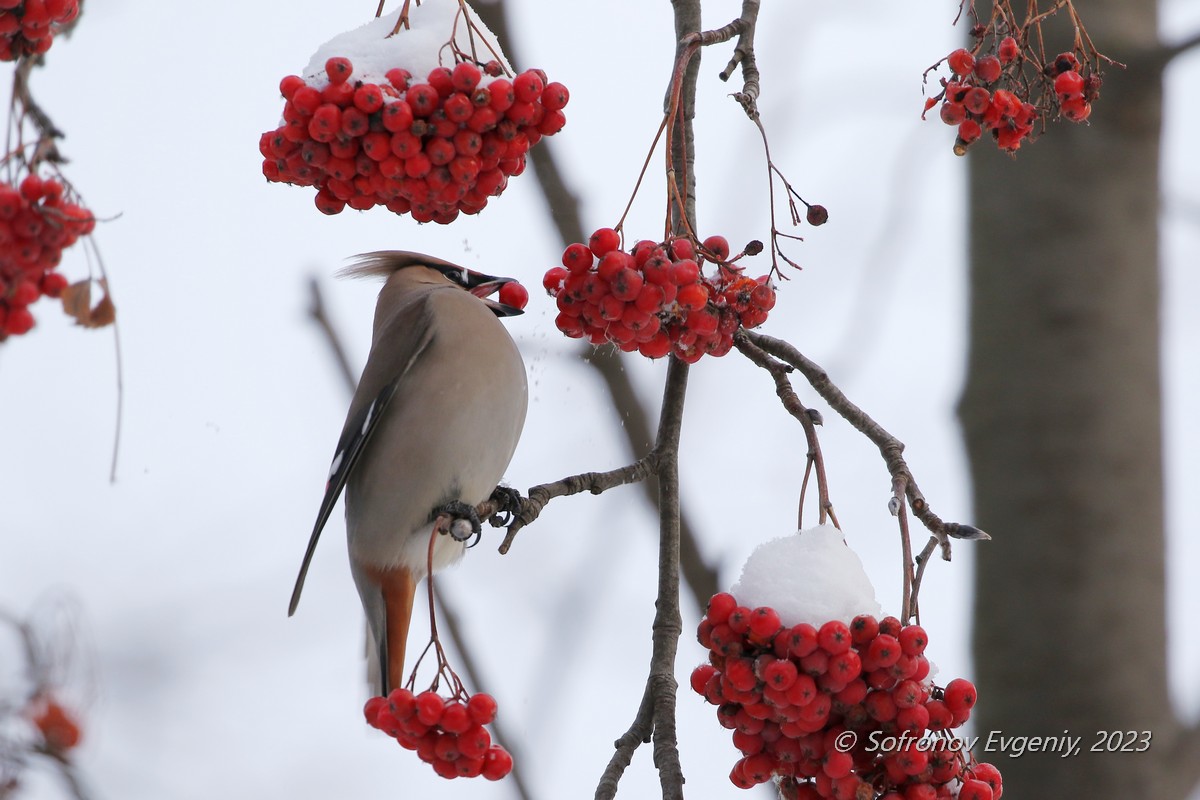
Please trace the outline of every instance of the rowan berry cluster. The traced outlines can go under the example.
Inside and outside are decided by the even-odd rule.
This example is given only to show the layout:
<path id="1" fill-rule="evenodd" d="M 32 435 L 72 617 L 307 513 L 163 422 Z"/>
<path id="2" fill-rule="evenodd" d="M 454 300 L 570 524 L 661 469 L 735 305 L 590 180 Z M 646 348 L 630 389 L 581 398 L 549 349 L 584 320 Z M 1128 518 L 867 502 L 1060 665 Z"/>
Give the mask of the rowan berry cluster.
<path id="1" fill-rule="evenodd" d="M 1102 81 L 1098 72 L 1087 70 L 1082 74 L 1079 60 L 1074 53 L 1064 52 L 1040 69 L 1027 69 L 1029 56 L 1014 37 L 1008 36 L 995 40 L 991 51 L 983 53 L 983 35 L 974 50 L 958 48 L 945 59 L 952 73 L 951 79 L 942 79 L 943 92 L 926 100 L 925 111 L 941 103 L 939 113 L 943 122 L 958 128 L 954 152 L 961 155 L 987 131 L 1002 151 L 1014 152 L 1033 134 L 1036 125 L 1056 114 L 1073 122 L 1084 122 L 1091 114 L 1091 104 L 1098 96 Z"/>
<path id="2" fill-rule="evenodd" d="M 63 26 L 75 19 L 79 12 L 79 0 L 0 0 L 0 61 L 12 61 L 25 55 L 44 54 L 49 50 L 55 36 Z"/>
<path id="3" fill-rule="evenodd" d="M 528 70 L 508 80 L 498 60 L 480 66 L 466 61 L 432 70 L 421 83 L 406 70 L 394 67 L 379 83 L 353 79 L 354 67 L 348 58 L 337 57 L 327 60 L 324 77 L 286 76 L 279 85 L 285 102 L 281 127 L 263 134 L 260 140 L 264 175 L 270 181 L 317 187 L 316 205 L 324 214 L 339 214 L 347 205 L 360 211 L 379 205 L 422 222 L 450 223 L 461 213 L 476 214 L 505 189 L 509 177 L 523 173 L 529 148 L 563 128 L 569 93 L 561 83 L 549 82 L 543 70 Z"/>
<path id="4" fill-rule="evenodd" d="M 763 324 L 776 301 L 775 289 L 768 275 L 750 279 L 729 259 L 729 244 L 723 236 L 711 236 L 698 246 L 686 238 L 676 238 L 663 243 L 640 240 L 628 254 L 620 249 L 620 235 L 611 228 L 600 228 L 591 235 L 588 244 L 574 243 L 563 252 L 562 265 L 546 271 L 542 284 L 558 304 L 557 327 L 570 338 L 588 338 L 594 345 L 610 342 L 627 352 L 637 351 L 651 359 L 673 354 L 688 363 L 694 363 L 707 353 L 718 357 L 730 351 L 734 334 L 740 326 L 751 328 Z M 706 261 L 715 264 L 715 274 L 705 277 L 701 268 Z"/>
<path id="5" fill-rule="evenodd" d="M 74 201 L 62 182 L 54 178 L 44 179 L 31 172 L 15 185 L 0 182 L 0 341 L 9 336 L 26 334 L 36 323 L 28 307 L 43 296 L 59 298 L 69 282 L 54 269 L 60 263 L 62 251 L 93 231 L 96 222 L 91 212 Z"/>
<path id="6" fill-rule="evenodd" d="M 729 775 L 734 784 L 745 789 L 779 776 L 791 791 L 784 795 L 799 800 L 933 800 L 950 797 L 957 784 L 959 800 L 998 800 L 1002 793 L 1001 775 L 992 765 L 976 762 L 948 732 L 967 721 L 977 696 L 971 682 L 959 678 L 938 689 L 929 678 L 930 665 L 924 654 L 928 636 L 919 625 L 902 626 L 895 617 L 858 616 L 849 624 L 834 620 L 817 627 L 807 623 L 784 627 L 775 609 L 741 607 L 730 593 L 715 594 L 698 629 L 699 642 L 710 650 L 710 662 L 696 668 L 691 677 L 692 688 L 717 708 L 719 724 L 732 731 L 733 742 L 743 755 Z"/>
<path id="7" fill-rule="evenodd" d="M 512 757 L 503 747 L 492 743 L 490 735 L 483 726 L 492 722 L 497 712 L 497 703 L 489 694 L 483 693 L 457 698 L 444 698 L 431 689 L 414 695 L 409 689 L 397 688 L 384 697 L 380 696 L 369 698 L 364 708 L 364 715 L 371 726 L 392 736 L 406 749 L 415 751 L 421 760 L 431 765 L 437 774 L 448 779 L 482 776 L 489 780 L 500 780 L 512 770 Z"/>

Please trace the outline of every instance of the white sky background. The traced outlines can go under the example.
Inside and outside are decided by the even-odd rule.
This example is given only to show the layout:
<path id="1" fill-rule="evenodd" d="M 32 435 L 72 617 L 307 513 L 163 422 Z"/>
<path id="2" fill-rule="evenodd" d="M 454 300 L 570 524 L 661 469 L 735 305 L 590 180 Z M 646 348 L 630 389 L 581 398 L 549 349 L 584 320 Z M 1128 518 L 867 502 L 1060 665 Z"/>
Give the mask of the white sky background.
<path id="1" fill-rule="evenodd" d="M 125 423 L 117 485 L 107 483 L 115 401 L 112 333 L 75 330 L 45 301 L 35 307 L 39 327 L 0 350 L 0 493 L 0 607 L 23 614 L 52 594 L 74 597 L 93 656 L 80 764 L 98 798 L 325 797 L 512 797 L 508 784 L 446 780 L 362 722 L 362 613 L 347 570 L 340 510 L 327 530 L 295 619 L 284 612 L 348 400 L 320 335 L 306 317 L 308 274 L 318 274 L 355 363 L 366 357 L 376 285 L 331 280 L 346 256 L 387 247 L 425 251 L 525 282 L 533 295 L 527 315 L 508 322 L 530 369 L 531 406 L 525 435 L 507 477 L 519 489 L 577 472 L 612 468 L 627 461 L 601 386 L 553 326 L 552 304 L 537 288 L 561 250 L 530 171 L 478 217 L 424 227 L 379 209 L 325 218 L 312 206 L 313 191 L 264 182 L 257 138 L 280 118 L 279 78 L 302 69 L 319 43 L 370 18 L 376 3 L 159 3 L 91 2 L 73 40 L 57 43 L 33 78 L 33 93 L 65 132 L 66 172 L 98 215 L 120 217 L 97 228 L 119 311 L 125 366 Z M 965 355 L 964 172 L 946 125 L 919 122 L 921 72 L 958 42 L 953 2 L 912 6 L 765 3 L 758 34 L 763 115 L 776 161 L 806 198 L 829 206 L 831 222 L 788 250 L 806 269 L 785 286 L 765 331 L 790 340 L 830 370 L 847 394 L 908 445 L 906 456 L 931 504 L 944 518 L 971 521 L 966 466 L 954 413 Z M 493 693 L 538 797 L 587 796 L 636 710 L 648 664 L 654 589 L 654 524 L 635 487 L 556 501 L 502 559 L 495 531 L 438 585 L 462 612 Z M 571 89 L 567 128 L 552 141 L 591 228 L 616 223 L 656 127 L 671 60 L 670 4 L 614 0 L 584 19 L 579 4 L 508 0 L 522 66 L 540 66 Z M 768 377 L 735 354 L 692 369 L 682 451 L 685 505 L 728 584 L 756 542 L 792 531 L 804 446 L 801 429 L 781 410 Z M 1165 161 L 1164 250 L 1172 630 L 1181 630 L 1200 608 L 1191 568 L 1200 558 L 1191 488 L 1200 474 L 1195 417 L 1200 391 L 1196 368 L 1200 165 L 1187 147 L 1200 112 L 1181 100 L 1200 77 L 1200 54 L 1192 53 L 1169 72 Z M 697 137 L 700 233 L 724 233 L 735 246 L 767 235 L 765 171 L 756 132 L 716 77 L 732 47 L 704 52 Z M 839 516 L 887 608 L 899 598 L 898 541 L 885 507 L 890 483 L 875 448 L 828 412 L 822 441 Z M 691 635 L 698 612 L 687 603 L 679 663 L 681 752 L 690 798 L 739 796 L 726 777 L 737 755 L 710 707 L 687 688 L 687 674 L 705 657 Z M 967 652 L 971 544 L 959 544 L 954 564 L 932 564 L 921 599 L 932 655 L 946 677 L 974 675 Z M 1189 714 L 1200 708 L 1200 644 L 1172 638 L 1173 688 Z M 662 180 L 646 183 L 626 228 L 634 239 L 662 232 Z M 645 747 L 625 777 L 623 796 L 650 797 L 658 785 Z M 656 412 L 665 364 L 628 358 L 640 391 Z M 1168 39 L 1200 28 L 1200 8 L 1174 0 L 1163 17 Z M 737 15 L 740 2 L 708 0 L 704 24 L 715 28 Z M 77 247 L 61 267 L 72 278 L 86 269 Z M 49 778 L 27 792 L 32 799 L 60 796 Z M 409 651 L 418 652 L 427 629 L 416 620 Z"/>

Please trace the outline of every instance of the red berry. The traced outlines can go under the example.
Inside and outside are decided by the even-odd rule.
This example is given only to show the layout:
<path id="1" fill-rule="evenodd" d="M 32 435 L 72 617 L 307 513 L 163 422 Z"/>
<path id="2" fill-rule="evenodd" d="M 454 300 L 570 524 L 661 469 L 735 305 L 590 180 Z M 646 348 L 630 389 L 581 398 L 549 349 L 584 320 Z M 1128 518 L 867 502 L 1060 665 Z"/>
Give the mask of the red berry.
<path id="1" fill-rule="evenodd" d="M 971 769 L 971 774 L 973 779 L 986 783 L 991 787 L 993 800 L 1000 800 L 1003 790 L 1003 783 L 1001 774 L 995 766 L 989 763 L 982 762 L 977 764 Z"/>
<path id="2" fill-rule="evenodd" d="M 889 693 L 880 691 L 873 691 L 868 694 L 863 703 L 870 717 L 880 723 L 889 722 L 896 718 L 897 710 L 894 700 Z"/>
<path id="3" fill-rule="evenodd" d="M 873 639 L 879 633 L 879 625 L 877 620 L 871 615 L 864 614 L 855 617 L 849 626 L 851 631 L 852 643 L 856 646 L 864 644 Z"/>
<path id="4" fill-rule="evenodd" d="M 947 61 L 952 71 L 961 76 L 967 76 L 971 74 L 975 65 L 975 59 L 967 49 L 960 48 L 951 53 L 948 57 Z"/>
<path id="5" fill-rule="evenodd" d="M 1062 99 L 1068 99 L 1083 95 L 1084 79 L 1079 73 L 1073 70 L 1068 70 L 1058 75 L 1054 81 L 1054 88 L 1057 95 Z"/>
<path id="6" fill-rule="evenodd" d="M 964 781 L 959 791 L 958 800 L 993 800 L 994 795 L 991 786 L 983 781 L 972 778 Z"/>
<path id="7" fill-rule="evenodd" d="M 541 102 L 547 111 L 558 111 L 565 107 L 569 100 L 569 93 L 567 89 L 563 84 L 556 82 L 552 82 L 547 84 L 541 94 Z"/>
<path id="8" fill-rule="evenodd" d="M 944 701 L 957 721 L 964 721 L 969 714 L 977 699 L 976 690 L 972 682 L 961 678 L 956 678 L 948 683 L 944 691 Z"/>
<path id="9" fill-rule="evenodd" d="M 723 262 L 728 259 L 730 252 L 729 243 L 725 237 L 719 235 L 715 235 L 706 238 L 702 244 L 704 249 L 708 251 L 717 262 Z"/>
<path id="10" fill-rule="evenodd" d="M 670 277 L 672 282 L 681 287 L 686 285 L 695 283 L 699 278 L 700 273 L 697 263 L 691 259 L 685 259 L 673 263 L 670 268 Z"/>
<path id="11" fill-rule="evenodd" d="M 928 730 L 935 731 L 944 730 L 953 727 L 953 715 L 943 701 L 939 700 L 929 700 L 924 704 L 929 716 L 927 724 Z"/>
<path id="12" fill-rule="evenodd" d="M 364 84 L 356 89 L 354 95 L 354 101 L 355 107 L 366 114 L 371 114 L 382 109 L 384 102 L 383 93 L 377 85 L 373 84 Z"/>
<path id="13" fill-rule="evenodd" d="M 500 780 L 511 772 L 513 763 L 511 755 L 499 745 L 492 745 L 485 754 L 482 775 L 489 780 Z"/>
<path id="14" fill-rule="evenodd" d="M 711 598 L 708 605 L 706 615 L 709 620 L 715 624 L 719 624 L 725 622 L 728 618 L 729 614 L 737 607 L 737 603 L 733 596 L 727 593 L 718 593 Z"/>
<path id="15" fill-rule="evenodd" d="M 1019 47 L 1017 42 L 1012 36 L 1006 36 L 998 45 L 997 53 L 999 61 L 1003 64 L 1007 64 L 1016 59 L 1019 53 Z"/>
<path id="16" fill-rule="evenodd" d="M 1064 52 L 1056 56 L 1053 66 L 1053 71 L 1055 75 L 1063 73 L 1071 70 L 1078 71 L 1080 64 L 1078 60 L 1074 54 L 1070 52 Z"/>
<path id="17" fill-rule="evenodd" d="M 893 616 L 886 616 L 879 621 L 879 633 L 888 635 L 897 638 L 902 629 L 902 626 L 899 620 Z"/>
<path id="18" fill-rule="evenodd" d="M 503 285 L 500 289 L 498 295 L 499 302 L 508 306 L 519 309 L 524 309 L 528 302 L 529 298 L 529 294 L 523 285 L 515 281 L 511 281 Z"/>
<path id="19" fill-rule="evenodd" d="M 958 138 L 965 147 L 978 140 L 982 134 L 982 129 L 979 123 L 972 119 L 966 119 L 959 125 Z"/>
<path id="20" fill-rule="evenodd" d="M 363 712 L 366 720 L 370 725 L 374 726 L 376 718 L 380 710 L 387 706 L 387 699 L 380 696 L 376 696 L 368 699 L 365 704 Z"/>
<path id="21" fill-rule="evenodd" d="M 901 630 L 897 638 L 902 651 L 905 655 L 916 656 L 921 655 L 925 650 L 928 643 L 928 637 L 922 626 L 913 624 L 906 626 Z"/>
<path id="22" fill-rule="evenodd" d="M 831 655 L 836 655 L 847 651 L 851 645 L 851 634 L 848 626 L 840 621 L 834 620 L 823 624 L 818 633 L 818 642 L 822 649 Z"/>
<path id="23" fill-rule="evenodd" d="M 666 356 L 671 351 L 671 341 L 665 332 L 660 331 L 649 340 L 639 344 L 638 349 L 643 356 L 654 359 Z"/>
<path id="24" fill-rule="evenodd" d="M 7 318 L 5 319 L 2 332 L 6 335 L 22 335 L 26 333 L 34 327 L 35 321 L 31 313 L 24 307 L 15 306 L 9 308 Z"/>
<path id="25" fill-rule="evenodd" d="M 710 679 L 718 673 L 717 669 L 708 663 L 695 668 L 691 674 L 690 681 L 691 686 L 696 693 L 703 695 Z"/>
<path id="26" fill-rule="evenodd" d="M 641 273 L 629 268 L 623 268 L 614 276 L 611 286 L 612 295 L 618 300 L 625 302 L 631 302 L 637 299 L 643 287 L 644 282 Z"/>
<path id="27" fill-rule="evenodd" d="M 466 706 L 459 702 L 449 702 L 445 706 L 438 724 L 448 733 L 459 734 L 469 729 L 474 724 Z"/>
<path id="28" fill-rule="evenodd" d="M 763 671 L 764 680 L 767 685 L 777 690 L 786 692 L 796 681 L 799 675 L 796 665 L 788 659 L 774 659 Z"/>
<path id="29" fill-rule="evenodd" d="M 475 90 L 481 80 L 482 72 L 477 66 L 468 62 L 461 62 L 456 64 L 451 73 L 451 82 L 454 89 L 460 92 L 469 94 Z"/>
<path id="30" fill-rule="evenodd" d="M 67 287 L 68 283 L 67 279 L 62 275 L 56 272 L 47 272 L 41 279 L 39 285 L 42 294 L 52 298 L 58 298 Z"/>
<path id="31" fill-rule="evenodd" d="M 923 705 L 916 705 L 908 708 L 902 708 L 898 710 L 895 722 L 896 728 L 901 731 L 905 731 L 915 734 L 922 734 L 927 728 L 930 717 L 928 710 Z"/>
<path id="32" fill-rule="evenodd" d="M 414 84 L 406 91 L 405 99 L 414 116 L 424 118 L 433 113 L 440 103 L 438 91 L 428 84 Z"/>
<path id="33" fill-rule="evenodd" d="M 781 627 L 779 615 L 775 610 L 769 607 L 760 607 L 753 610 L 750 615 L 749 630 L 751 637 L 759 642 L 770 642 Z"/>
<path id="34" fill-rule="evenodd" d="M 9 303 L 13 306 L 26 306 L 33 303 L 40 297 L 41 293 L 37 285 L 33 282 L 29 280 L 20 280 L 11 291 L 9 297 Z"/>
<path id="35" fill-rule="evenodd" d="M 963 108 L 972 114 L 981 115 L 987 111 L 991 101 L 991 95 L 986 89 L 979 87 L 974 87 L 968 91 L 963 101 Z"/>
<path id="36" fill-rule="evenodd" d="M 939 113 L 940 117 L 945 124 L 950 125 L 959 125 L 966 117 L 966 110 L 961 103 L 955 103 L 945 102 L 941 107 Z"/>
<path id="37" fill-rule="evenodd" d="M 385 77 L 392 87 L 400 91 L 404 91 L 409 87 L 412 78 L 411 73 L 404 69 L 400 68 L 392 68 L 385 72 Z"/>
<path id="38" fill-rule="evenodd" d="M 416 717 L 423 724 L 432 726 L 437 724 L 441 718 L 445 705 L 445 700 L 434 691 L 425 691 L 416 696 Z"/>
<path id="39" fill-rule="evenodd" d="M 516 101 L 524 103 L 532 103 L 540 98 L 545 88 L 544 84 L 540 76 L 532 69 L 518 75 L 513 81 L 512 86 Z"/>
<path id="40" fill-rule="evenodd" d="M 344 83 L 348 80 L 352 73 L 352 65 L 349 59 L 342 57 L 334 57 L 327 60 L 325 65 L 325 69 L 331 83 L 336 84 Z"/>
<path id="41" fill-rule="evenodd" d="M 698 283 L 694 283 L 680 288 L 675 301 L 683 308 L 688 311 L 697 311 L 705 306 L 708 300 L 709 293 L 707 287 Z"/>
<path id="42" fill-rule="evenodd" d="M 850 753 L 834 749 L 834 750 L 827 752 L 822 760 L 822 771 L 831 778 L 841 778 L 849 775 L 853 767 L 853 758 Z"/>
<path id="43" fill-rule="evenodd" d="M 597 257 L 602 257 L 611 251 L 618 249 L 620 246 L 620 235 L 614 230 L 610 228 L 599 228 L 591 236 L 589 240 L 589 246 L 593 254 Z"/>
<path id="44" fill-rule="evenodd" d="M 867 657 L 873 669 L 889 667 L 896 663 L 902 653 L 899 641 L 893 636 L 881 633 L 872 641 L 867 650 Z"/>
<path id="45" fill-rule="evenodd" d="M 828 662 L 828 674 L 835 677 L 838 682 L 844 684 L 857 678 L 861 673 L 861 659 L 855 651 L 848 649 L 832 656 Z"/>
<path id="46" fill-rule="evenodd" d="M 543 278 L 543 286 L 549 294 L 553 296 L 557 295 L 562 289 L 564 283 L 569 273 L 564 267 L 553 267 L 546 272 Z"/>
<path id="47" fill-rule="evenodd" d="M 1000 59 L 996 56 L 992 55 L 988 55 L 977 59 L 973 69 L 974 73 L 979 79 L 985 83 L 992 83 L 1000 78 L 1002 71 L 1002 65 Z"/>
<path id="48" fill-rule="evenodd" d="M 22 197 L 31 203 L 35 202 L 41 198 L 43 194 L 44 181 L 37 174 L 31 173 L 24 177 L 19 186 L 19 191 Z"/>

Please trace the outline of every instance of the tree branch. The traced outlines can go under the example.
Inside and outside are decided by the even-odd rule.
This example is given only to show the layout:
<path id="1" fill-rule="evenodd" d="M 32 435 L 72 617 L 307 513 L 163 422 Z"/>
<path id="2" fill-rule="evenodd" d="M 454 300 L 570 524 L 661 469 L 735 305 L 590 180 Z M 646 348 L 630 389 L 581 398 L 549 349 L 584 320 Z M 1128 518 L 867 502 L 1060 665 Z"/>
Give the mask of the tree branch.
<path id="1" fill-rule="evenodd" d="M 679 528 L 680 500 L 678 462 L 678 451 L 689 366 L 676 358 L 670 357 L 656 450 L 660 452 L 659 474 L 660 535 L 658 589 L 655 618 L 652 626 L 653 642 L 651 665 L 647 688 L 652 694 L 654 702 L 653 756 L 659 774 L 664 800 L 682 800 L 683 775 L 677 746 L 676 715 L 677 684 L 674 673 L 679 638 L 682 633 L 682 621 L 679 604 L 679 563 L 680 545 Z"/>
<path id="2" fill-rule="evenodd" d="M 580 351 L 581 358 L 595 369 L 608 391 L 620 420 L 630 456 L 634 458 L 648 451 L 654 438 L 649 416 L 636 394 L 620 353 L 613 348 L 587 346 Z M 551 217 L 564 247 L 573 242 L 586 242 L 588 237 L 581 220 L 578 197 L 568 186 L 554 153 L 553 142 L 546 140 L 530 150 L 528 155 Z M 704 610 L 710 597 L 719 591 L 719 577 L 715 567 L 707 563 L 700 550 L 696 529 L 684 512 L 680 518 L 681 554 L 681 569 L 697 608 Z M 519 63 L 503 2 L 475 4 L 477 15 L 505 46 L 514 63 Z M 646 499 L 658 509 L 657 477 L 652 475 L 641 483 Z"/>
<path id="3" fill-rule="evenodd" d="M 1169 62 L 1178 56 L 1200 45 L 1200 30 L 1179 41 L 1168 45 L 1164 45 L 1161 49 L 1160 56 L 1161 63 L 1165 66 Z"/>
<path id="4" fill-rule="evenodd" d="M 614 742 L 615 751 L 601 776 L 595 795 L 596 800 L 610 800 L 616 796 L 620 779 L 632 760 L 633 755 L 640 745 L 650 740 L 653 728 L 653 689 L 647 684 L 637 713 L 633 722 L 628 730 Z"/>
<path id="5" fill-rule="evenodd" d="M 1168 789 L 1166 796 L 1183 797 L 1194 791 L 1200 782 L 1200 725 L 1194 725 L 1180 729 L 1176 738 L 1171 744 L 1167 755 L 1163 762 L 1165 771 L 1174 787 Z"/>
<path id="6" fill-rule="evenodd" d="M 756 102 L 760 94 L 760 74 L 756 64 L 754 49 L 754 39 L 761 0 L 743 0 L 741 17 L 742 29 L 731 60 L 719 75 L 722 80 L 729 80 L 734 69 L 740 64 L 743 77 L 743 89 L 733 95 L 751 119 L 758 119 L 758 112 Z"/>
<path id="7" fill-rule="evenodd" d="M 824 369 L 810 360 L 787 342 L 758 333 L 743 330 L 740 334 L 767 353 L 799 370 L 818 394 L 837 412 L 878 447 L 893 481 L 894 496 L 888 507 L 893 514 L 899 516 L 903 506 L 900 496 L 906 497 L 912 512 L 934 536 L 942 551 L 943 559 L 949 561 L 951 556 L 950 539 L 985 540 L 992 538 L 981 530 L 969 525 L 944 521 L 930 509 L 902 455 L 904 445 L 846 397 L 830 379 Z M 905 597 L 902 606 L 906 614 L 916 611 L 915 590 L 919 583 L 912 574 L 907 525 L 901 517 L 902 545 L 905 551 Z"/>
<path id="8" fill-rule="evenodd" d="M 524 527 L 536 520 L 547 503 L 553 498 L 573 495 L 587 491 L 595 496 L 616 487 L 642 481 L 655 473 L 658 467 L 659 459 L 657 452 L 652 450 L 648 455 L 628 466 L 606 472 L 589 472 L 567 477 L 555 482 L 532 487 L 527 498 L 522 498 L 520 510 L 516 514 L 500 547 L 500 554 L 507 553 L 517 533 Z M 499 510 L 494 501 L 488 500 L 476 507 L 480 518 L 491 517 Z"/>

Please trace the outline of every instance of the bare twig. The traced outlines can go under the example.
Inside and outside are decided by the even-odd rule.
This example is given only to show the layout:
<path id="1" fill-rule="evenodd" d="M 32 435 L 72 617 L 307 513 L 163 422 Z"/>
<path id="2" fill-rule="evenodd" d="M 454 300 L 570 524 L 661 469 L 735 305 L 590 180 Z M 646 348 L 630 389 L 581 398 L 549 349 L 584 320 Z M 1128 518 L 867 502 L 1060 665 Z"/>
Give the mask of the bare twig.
<path id="1" fill-rule="evenodd" d="M 567 477 L 552 483 L 535 486 L 529 490 L 528 497 L 521 500 L 521 507 L 512 523 L 508 526 L 508 532 L 500 547 L 500 553 L 507 553 L 517 533 L 524 527 L 535 521 L 547 503 L 553 498 L 574 495 L 585 491 L 598 495 L 609 489 L 635 482 L 643 481 L 657 470 L 660 458 L 655 450 L 628 466 L 602 473 L 590 472 Z M 481 519 L 494 514 L 499 510 L 492 501 L 486 501 L 477 508 Z"/>
<path id="2" fill-rule="evenodd" d="M 319 280 L 316 276 L 310 276 L 309 286 L 310 292 L 310 299 L 308 314 L 321 330 L 327 343 L 331 349 L 335 364 L 344 384 L 352 394 L 358 381 L 351 366 L 341 339 L 337 334 L 328 316 Z"/>
<path id="3" fill-rule="evenodd" d="M 32 156 L 27 163 L 32 167 L 43 160 L 52 163 L 63 163 L 63 159 L 56 147 L 55 140 L 63 138 L 64 134 L 54 123 L 33 97 L 29 87 L 29 78 L 33 68 L 37 65 L 38 56 L 23 56 L 19 60 L 14 72 L 12 96 L 12 104 L 14 109 L 19 105 L 21 109 L 20 117 L 28 117 L 37 130 L 39 137 Z"/>
<path id="4" fill-rule="evenodd" d="M 985 540 L 992 538 L 986 533 L 970 525 L 945 522 L 930 509 L 902 455 L 905 445 L 876 422 L 860 408 L 849 400 L 831 380 L 823 369 L 786 342 L 759 333 L 744 331 L 745 338 L 766 352 L 800 371 L 814 388 L 830 406 L 878 447 L 893 481 L 894 490 L 902 490 L 913 513 L 937 539 L 944 560 L 951 560 L 950 539 Z M 911 567 L 906 556 L 906 584 Z M 912 610 L 912 596 L 905 606 Z M 905 528 L 902 533 L 907 545 L 907 532 Z M 900 509 L 893 509 L 898 514 Z"/>
<path id="5" fill-rule="evenodd" d="M 756 64 L 754 49 L 754 38 L 759 12 L 760 0 L 743 0 L 741 17 L 742 29 L 731 60 L 719 76 L 723 80 L 728 80 L 735 68 L 740 64 L 743 77 L 743 90 L 733 95 L 751 119 L 758 118 L 757 101 L 760 94 L 760 74 Z"/>
<path id="6" fill-rule="evenodd" d="M 616 795 L 620 778 L 631 762 L 634 753 L 641 744 L 649 742 L 653 729 L 654 693 L 649 683 L 645 689 L 638 711 L 633 722 L 628 730 L 614 742 L 615 751 L 601 777 L 595 794 L 596 800 L 610 800 Z"/>
<path id="7" fill-rule="evenodd" d="M 800 400 L 787 377 L 792 368 L 773 358 L 748 340 L 743 331 L 739 330 L 734 336 L 734 344 L 740 352 L 771 375 L 776 385 L 776 392 L 787 411 L 800 422 L 804 430 L 809 448 L 807 457 L 809 466 L 815 468 L 818 490 L 819 524 L 824 524 L 828 516 L 833 515 L 833 508 L 829 496 L 825 467 L 816 430 L 816 424 L 810 411 Z"/>

